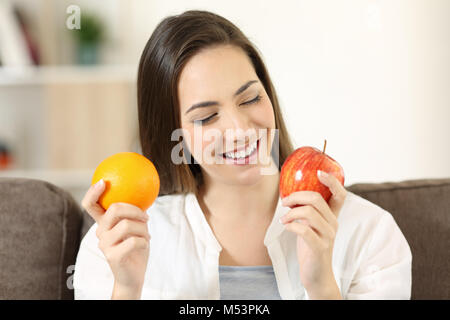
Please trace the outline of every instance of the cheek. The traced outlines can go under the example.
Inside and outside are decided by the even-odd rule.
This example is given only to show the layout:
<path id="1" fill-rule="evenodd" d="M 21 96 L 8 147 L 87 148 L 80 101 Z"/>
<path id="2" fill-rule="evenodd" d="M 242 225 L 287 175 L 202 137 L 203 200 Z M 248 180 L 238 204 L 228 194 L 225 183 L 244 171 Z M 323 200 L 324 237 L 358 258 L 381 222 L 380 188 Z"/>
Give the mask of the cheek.
<path id="1" fill-rule="evenodd" d="M 204 132 L 209 128 L 201 129 L 201 131 L 195 130 L 194 126 L 188 125 L 182 128 L 186 133 L 185 145 L 186 145 L 189 152 L 195 159 L 203 164 L 203 162 L 209 159 L 204 157 L 214 156 L 215 152 L 215 147 L 217 139 L 215 135 L 209 135 Z"/>
<path id="2" fill-rule="evenodd" d="M 188 132 L 189 132 L 191 138 L 190 142 L 188 139 L 186 143 L 188 147 L 190 152 L 196 159 L 200 159 L 203 157 L 203 153 L 206 147 L 210 145 L 212 141 L 205 141 L 201 134 L 195 134 L 193 128 L 189 128 Z"/>
<path id="3" fill-rule="evenodd" d="M 255 122 L 260 123 L 262 127 L 271 128 L 275 128 L 275 120 L 273 108 L 271 103 L 269 99 L 267 98 L 265 102 L 260 105 L 260 108 L 255 109 L 253 113 L 253 117 L 255 121 Z"/>

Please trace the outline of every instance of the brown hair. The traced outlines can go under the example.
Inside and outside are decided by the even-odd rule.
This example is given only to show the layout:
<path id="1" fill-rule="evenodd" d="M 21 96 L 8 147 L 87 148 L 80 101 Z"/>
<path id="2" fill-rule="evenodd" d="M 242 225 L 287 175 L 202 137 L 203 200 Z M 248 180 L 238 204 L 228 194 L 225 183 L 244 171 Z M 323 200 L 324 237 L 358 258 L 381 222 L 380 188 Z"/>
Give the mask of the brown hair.
<path id="1" fill-rule="evenodd" d="M 273 107 L 277 132 L 278 136 L 275 140 L 272 149 L 272 156 L 279 170 L 289 154 L 294 150 L 284 123 L 275 90 L 265 66 L 257 50 L 243 33 L 233 23 L 218 15 L 207 11 L 191 10 L 178 15 L 170 16 L 161 21 L 153 32 L 144 49 L 139 64 L 137 90 L 139 133 L 142 154 L 153 162 L 160 176 L 160 195 L 192 192 L 196 194 L 199 187 L 203 181 L 200 165 L 192 161 L 188 163 L 174 164 L 171 160 L 171 150 L 179 141 L 171 141 L 171 135 L 174 130 L 181 127 L 178 93 L 178 82 L 180 74 L 188 60 L 201 50 L 210 47 L 220 45 L 234 45 L 243 49 L 250 59 L 258 77 L 264 86 Z"/>

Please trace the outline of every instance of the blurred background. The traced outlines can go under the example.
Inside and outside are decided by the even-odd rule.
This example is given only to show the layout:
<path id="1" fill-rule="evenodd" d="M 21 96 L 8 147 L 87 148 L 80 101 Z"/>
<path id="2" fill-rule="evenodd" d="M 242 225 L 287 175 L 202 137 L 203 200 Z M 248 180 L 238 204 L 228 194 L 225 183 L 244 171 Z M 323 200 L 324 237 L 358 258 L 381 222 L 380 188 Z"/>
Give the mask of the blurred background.
<path id="1" fill-rule="evenodd" d="M 254 43 L 264 59 L 278 94 L 287 125 L 296 147 L 308 145 L 322 149 L 327 138 L 327 152 L 343 166 L 346 176 L 346 186 L 358 182 L 381 182 L 414 179 L 450 177 L 450 0 L 295 0 L 285 1 L 247 0 L 210 1 L 114 0 L 0 0 L 0 176 L 21 176 L 49 181 L 71 192 L 79 202 L 89 186 L 95 167 L 107 156 L 123 151 L 140 152 L 137 127 L 136 82 L 138 64 L 141 52 L 155 27 L 163 18 L 192 9 L 208 10 L 223 16 L 237 25 Z M 78 14 L 81 29 L 75 28 Z"/>

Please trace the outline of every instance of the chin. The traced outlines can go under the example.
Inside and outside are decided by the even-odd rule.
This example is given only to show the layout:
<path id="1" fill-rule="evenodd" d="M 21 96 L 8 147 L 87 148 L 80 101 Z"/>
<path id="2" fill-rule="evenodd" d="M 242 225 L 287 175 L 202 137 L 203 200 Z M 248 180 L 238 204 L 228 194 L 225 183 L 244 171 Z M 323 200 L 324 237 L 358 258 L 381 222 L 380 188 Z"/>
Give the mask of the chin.
<path id="1" fill-rule="evenodd" d="M 255 166 L 242 172 L 224 172 L 222 176 L 222 180 L 227 182 L 226 183 L 230 185 L 243 186 L 250 186 L 256 184 L 264 178 L 260 173 L 261 166 Z"/>

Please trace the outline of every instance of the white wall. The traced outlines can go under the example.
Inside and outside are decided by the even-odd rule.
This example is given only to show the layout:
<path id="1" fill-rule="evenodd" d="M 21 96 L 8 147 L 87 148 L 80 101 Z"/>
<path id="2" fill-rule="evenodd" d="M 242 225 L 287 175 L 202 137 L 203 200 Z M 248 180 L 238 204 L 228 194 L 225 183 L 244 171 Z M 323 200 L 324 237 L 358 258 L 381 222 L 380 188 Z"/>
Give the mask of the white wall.
<path id="1" fill-rule="evenodd" d="M 409 179 L 450 177 L 450 17 L 450 0 L 285 0 L 281 1 L 247 0 L 212 1 L 208 0 L 152 0 L 109 0 L 107 6 L 104 1 L 63 0 L 53 10 L 64 29 L 65 7 L 71 3 L 78 4 L 82 9 L 99 11 L 109 27 L 110 42 L 103 52 L 105 62 L 112 64 L 129 64 L 137 66 L 142 49 L 156 26 L 164 17 L 192 9 L 210 10 L 232 21 L 254 42 L 262 54 L 276 87 L 287 124 L 296 146 L 309 145 L 322 149 L 324 139 L 328 139 L 327 152 L 343 165 L 346 175 L 346 183 L 394 181 Z"/>
<path id="2" fill-rule="evenodd" d="M 450 177 L 450 0 L 353 0 L 229 1 L 187 1 L 180 0 L 148 2 L 140 0 L 133 2 L 130 44 L 130 59 L 139 59 L 141 51 L 155 26 L 167 15 L 177 14 L 189 9 L 201 9 L 213 11 L 232 21 L 253 41 L 262 53 L 278 93 L 290 132 L 297 146 L 310 145 L 321 149 L 326 138 L 328 153 L 343 165 L 346 175 L 346 183 L 394 181 L 410 179 Z"/>

